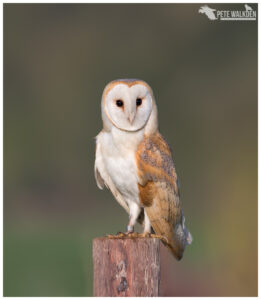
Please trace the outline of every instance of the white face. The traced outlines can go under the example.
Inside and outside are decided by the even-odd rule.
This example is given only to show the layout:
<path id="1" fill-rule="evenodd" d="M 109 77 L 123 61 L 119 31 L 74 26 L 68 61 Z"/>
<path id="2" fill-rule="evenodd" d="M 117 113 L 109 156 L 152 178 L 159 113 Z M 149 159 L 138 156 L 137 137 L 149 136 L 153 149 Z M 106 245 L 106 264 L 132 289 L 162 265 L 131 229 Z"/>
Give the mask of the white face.
<path id="1" fill-rule="evenodd" d="M 120 129 L 128 131 L 136 131 L 144 127 L 148 120 L 152 110 L 152 97 L 147 87 L 141 84 L 137 84 L 130 87 L 125 84 L 121 84 L 119 83 L 110 90 L 106 96 L 104 100 L 104 106 L 106 115 L 113 124 Z"/>

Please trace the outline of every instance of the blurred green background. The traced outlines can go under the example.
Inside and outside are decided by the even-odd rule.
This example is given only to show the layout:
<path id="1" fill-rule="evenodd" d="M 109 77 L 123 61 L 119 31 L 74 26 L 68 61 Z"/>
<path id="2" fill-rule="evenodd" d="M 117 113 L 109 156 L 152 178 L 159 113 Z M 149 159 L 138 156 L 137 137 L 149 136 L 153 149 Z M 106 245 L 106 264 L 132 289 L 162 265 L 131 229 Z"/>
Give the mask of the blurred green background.
<path id="1" fill-rule="evenodd" d="M 92 296 L 92 238 L 125 230 L 128 216 L 108 192 L 97 189 L 93 173 L 95 137 L 101 129 L 100 100 L 104 86 L 110 81 L 119 78 L 139 78 L 148 82 L 153 88 L 159 111 L 160 131 L 172 146 L 176 166 L 181 184 L 181 194 L 187 225 L 194 238 L 193 244 L 187 248 L 183 260 L 177 263 L 163 248 L 161 292 L 163 296 L 257 296 L 257 22 L 239 22 L 211 21 L 204 15 L 198 13 L 200 4 L 126 4 L 4 4 L 4 296 Z M 210 4 L 215 9 L 245 10 L 243 4 Z M 258 6 L 250 4 L 254 10 Z"/>

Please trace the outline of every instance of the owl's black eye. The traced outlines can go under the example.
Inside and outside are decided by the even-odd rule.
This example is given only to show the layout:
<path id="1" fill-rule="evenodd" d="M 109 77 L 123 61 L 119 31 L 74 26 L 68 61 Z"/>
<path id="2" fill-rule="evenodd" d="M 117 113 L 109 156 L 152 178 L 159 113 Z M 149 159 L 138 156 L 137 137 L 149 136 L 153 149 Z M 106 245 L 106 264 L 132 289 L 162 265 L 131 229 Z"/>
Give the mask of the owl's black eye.
<path id="1" fill-rule="evenodd" d="M 139 106 L 142 104 L 142 99 L 141 98 L 137 98 L 136 101 L 136 105 Z"/>
<path id="2" fill-rule="evenodd" d="M 116 104 L 118 107 L 122 107 L 123 105 L 123 101 L 121 100 L 116 100 Z"/>

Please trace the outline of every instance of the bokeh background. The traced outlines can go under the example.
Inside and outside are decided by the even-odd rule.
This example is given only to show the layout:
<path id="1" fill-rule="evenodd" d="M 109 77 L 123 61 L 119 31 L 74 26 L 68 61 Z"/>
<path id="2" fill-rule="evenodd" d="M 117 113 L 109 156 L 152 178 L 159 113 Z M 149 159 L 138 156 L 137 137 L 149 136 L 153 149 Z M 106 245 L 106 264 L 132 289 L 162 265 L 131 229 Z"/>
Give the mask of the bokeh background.
<path id="1" fill-rule="evenodd" d="M 104 86 L 110 81 L 119 78 L 139 78 L 148 82 L 153 88 L 159 111 L 160 130 L 173 148 L 175 163 L 181 184 L 181 193 L 186 222 L 194 237 L 194 243 L 187 248 L 183 260 L 178 263 L 163 249 L 161 290 L 163 296 L 257 296 L 257 22 L 239 22 L 211 21 L 204 15 L 198 13 L 201 4 L 4 4 L 4 296 L 92 296 L 92 238 L 125 229 L 128 217 L 109 192 L 97 190 L 93 173 L 95 137 L 101 129 L 100 100 Z M 243 4 L 210 4 L 215 9 L 233 9 L 244 10 Z M 252 8 L 257 10 L 257 5 L 251 4 Z"/>

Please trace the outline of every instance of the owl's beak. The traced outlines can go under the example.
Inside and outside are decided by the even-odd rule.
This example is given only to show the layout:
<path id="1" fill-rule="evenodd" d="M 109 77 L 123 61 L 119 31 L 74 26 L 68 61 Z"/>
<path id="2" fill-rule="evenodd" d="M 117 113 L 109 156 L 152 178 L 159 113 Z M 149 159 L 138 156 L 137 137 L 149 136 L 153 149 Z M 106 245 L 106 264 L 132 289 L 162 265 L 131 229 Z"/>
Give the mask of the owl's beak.
<path id="1" fill-rule="evenodd" d="M 130 114 L 129 112 L 128 120 L 130 123 L 131 124 L 132 124 L 135 118 L 135 112 L 131 112 Z"/>

